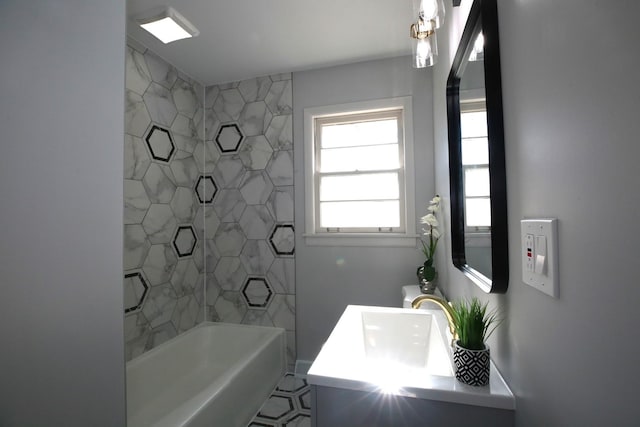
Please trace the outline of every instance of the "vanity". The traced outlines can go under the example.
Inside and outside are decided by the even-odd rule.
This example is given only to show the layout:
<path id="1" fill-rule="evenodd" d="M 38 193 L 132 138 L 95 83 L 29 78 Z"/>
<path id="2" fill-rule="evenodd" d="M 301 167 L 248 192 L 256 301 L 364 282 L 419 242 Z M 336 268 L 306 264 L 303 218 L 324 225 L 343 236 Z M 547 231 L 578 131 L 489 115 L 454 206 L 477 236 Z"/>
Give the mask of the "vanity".
<path id="1" fill-rule="evenodd" d="M 515 398 L 492 362 L 490 384 L 485 387 L 473 387 L 458 382 L 455 378 L 451 358 L 451 336 L 445 315 L 441 310 L 419 310 L 400 308 L 348 305 L 309 371 L 307 378 L 311 388 L 312 425 L 317 427 L 398 426 L 423 426 L 427 425 L 448 426 L 473 425 L 514 426 Z"/>

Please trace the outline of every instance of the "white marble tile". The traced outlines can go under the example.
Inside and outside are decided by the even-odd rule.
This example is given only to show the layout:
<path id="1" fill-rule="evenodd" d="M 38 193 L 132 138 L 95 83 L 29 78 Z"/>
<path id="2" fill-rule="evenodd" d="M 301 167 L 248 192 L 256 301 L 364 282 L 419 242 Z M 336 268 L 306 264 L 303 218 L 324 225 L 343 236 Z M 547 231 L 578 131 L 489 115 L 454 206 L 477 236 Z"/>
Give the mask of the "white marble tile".
<path id="1" fill-rule="evenodd" d="M 292 119 L 292 114 L 282 115 L 274 116 L 268 126 L 265 135 L 273 148 L 279 150 L 291 150 L 293 146 Z"/>
<path id="2" fill-rule="evenodd" d="M 239 83 L 238 88 L 245 102 L 251 102 L 260 101 L 264 100 L 268 92 L 272 82 L 269 77 L 260 77 L 256 78 L 244 80 Z"/>
<path id="3" fill-rule="evenodd" d="M 178 257 L 182 258 L 186 257 L 190 257 L 195 249 L 195 244 L 197 241 L 195 231 L 191 225 L 183 225 L 178 227 L 173 238 L 172 242 L 173 246 L 177 253 Z"/>
<path id="4" fill-rule="evenodd" d="M 295 260 L 292 258 L 287 258 L 277 257 L 271 265 L 267 274 L 267 278 L 274 292 L 281 294 L 295 294 Z"/>
<path id="5" fill-rule="evenodd" d="M 154 348 L 167 341 L 177 336 L 177 333 L 174 326 L 172 322 L 167 322 L 157 327 L 152 329 L 149 335 L 149 339 L 147 343 L 147 350 Z"/>
<path id="6" fill-rule="evenodd" d="M 173 197 L 176 187 L 166 172 L 166 169 L 161 168 L 158 164 L 152 163 L 147 170 L 142 182 L 150 200 L 154 203 L 169 203 Z"/>
<path id="7" fill-rule="evenodd" d="M 169 64 L 151 51 L 147 51 L 145 54 L 145 58 L 153 81 L 168 89 L 172 87 L 177 78 L 177 73 L 174 67 Z"/>
<path id="8" fill-rule="evenodd" d="M 240 93 L 237 89 L 227 89 L 225 90 L 221 90 L 213 105 L 213 110 L 216 114 L 217 118 L 222 122 L 230 122 L 238 120 L 244 106 L 244 101 Z"/>
<path id="9" fill-rule="evenodd" d="M 293 185 L 293 151 L 275 151 L 271 160 L 266 169 L 274 185 L 279 186 L 289 186 Z"/>
<path id="10" fill-rule="evenodd" d="M 169 281 L 177 262 L 177 258 L 173 250 L 169 244 L 158 244 L 151 246 L 146 259 L 142 267 L 146 277 L 152 286 L 159 285 Z"/>
<path id="11" fill-rule="evenodd" d="M 222 156 L 219 160 L 213 174 L 214 180 L 219 186 L 219 188 L 237 188 L 243 177 L 246 171 L 246 169 L 238 156 Z"/>
<path id="12" fill-rule="evenodd" d="M 239 221 L 239 223 L 248 239 L 267 239 L 275 223 L 268 210 L 264 205 L 249 205 L 245 210 Z"/>
<path id="13" fill-rule="evenodd" d="M 124 270 L 128 270 L 141 267 L 151 245 L 141 225 L 138 224 L 124 225 L 124 251 L 123 264 Z"/>
<path id="14" fill-rule="evenodd" d="M 151 203 L 143 185 L 140 181 L 134 180 L 130 180 L 124 179 L 124 224 L 134 224 L 142 222 Z"/>
<path id="15" fill-rule="evenodd" d="M 190 118 L 182 114 L 178 114 L 173 122 L 171 126 L 171 131 L 173 135 L 182 135 L 192 139 L 198 139 L 198 133 L 194 121 Z"/>
<path id="16" fill-rule="evenodd" d="M 142 313 L 137 313 L 130 316 L 126 316 L 124 320 L 125 352 L 125 358 L 128 361 L 140 355 L 145 351 L 151 330 L 150 325 Z"/>
<path id="17" fill-rule="evenodd" d="M 177 222 L 169 205 L 165 204 L 152 204 L 148 210 L 146 215 L 142 223 L 144 230 L 147 235 L 149 241 L 153 244 L 170 243 L 176 228 Z"/>
<path id="18" fill-rule="evenodd" d="M 193 253 L 192 258 L 199 272 L 201 273 L 205 271 L 204 250 L 204 241 L 199 239 L 196 243 L 196 246 Z"/>
<path id="19" fill-rule="evenodd" d="M 170 167 L 177 185 L 186 187 L 193 188 L 197 181 L 199 176 L 198 168 L 195 160 L 192 155 L 186 152 L 178 151 L 175 156 L 175 157 L 171 163 Z"/>
<path id="20" fill-rule="evenodd" d="M 261 170 L 265 168 L 271 158 L 273 151 L 269 143 L 263 135 L 259 135 L 246 138 L 239 151 L 239 156 L 247 170 Z"/>
<path id="21" fill-rule="evenodd" d="M 290 80 L 281 80 L 283 81 L 273 82 L 265 99 L 265 101 L 270 110 L 273 115 L 277 115 L 288 114 L 292 112 L 292 89 Z"/>
<path id="22" fill-rule="evenodd" d="M 240 226 L 236 223 L 222 223 L 219 227 L 214 238 L 216 246 L 221 257 L 222 256 L 237 256 L 239 255 L 246 240 L 245 236 Z"/>
<path id="23" fill-rule="evenodd" d="M 193 121 L 196 132 L 196 136 L 200 142 L 205 138 L 206 134 L 205 123 L 205 112 L 210 110 L 205 110 L 200 106 L 196 112 L 194 116 Z"/>
<path id="24" fill-rule="evenodd" d="M 263 135 L 271 121 L 272 115 L 263 101 L 246 103 L 240 115 L 238 121 L 243 133 L 246 137 L 250 136 Z"/>
<path id="25" fill-rule="evenodd" d="M 178 187 L 175 192 L 170 204 L 172 210 L 176 219 L 180 223 L 189 223 L 195 219 L 198 207 L 199 207 L 193 191 L 191 188 L 183 187 Z"/>
<path id="26" fill-rule="evenodd" d="M 246 303 L 249 308 L 260 309 L 266 308 L 273 294 L 266 281 L 264 278 L 250 277 L 245 285 L 243 286 L 242 293 Z"/>
<path id="27" fill-rule="evenodd" d="M 230 82 L 219 84 L 218 86 L 221 91 L 224 90 L 226 90 L 236 88 L 238 87 L 240 82 L 238 81 L 232 81 L 234 82 Z"/>
<path id="28" fill-rule="evenodd" d="M 192 259 L 180 259 L 177 263 L 172 275 L 170 281 L 175 291 L 177 296 L 181 297 L 185 295 L 193 293 L 198 282 L 199 272 Z"/>
<path id="29" fill-rule="evenodd" d="M 140 95 L 144 94 L 145 91 L 151 82 L 151 76 L 143 54 L 127 46 L 125 64 L 126 64 L 125 75 L 126 79 L 125 84 L 126 89 L 132 90 Z"/>
<path id="30" fill-rule="evenodd" d="M 246 207 L 246 203 L 240 191 L 236 189 L 225 189 L 219 191 L 214 200 L 213 206 L 219 218 L 223 222 L 235 222 L 239 220 Z"/>
<path id="31" fill-rule="evenodd" d="M 204 273 L 198 273 L 198 277 L 193 291 L 193 294 L 199 306 L 202 311 L 201 315 L 199 315 L 197 321 L 199 323 L 205 320 L 204 311 L 206 302 L 205 299 L 206 277 Z"/>
<path id="32" fill-rule="evenodd" d="M 278 222 L 294 222 L 294 186 L 283 186 L 281 187 L 275 187 L 266 204 L 275 220 Z"/>
<path id="33" fill-rule="evenodd" d="M 214 275 L 220 288 L 224 290 L 230 290 L 239 291 L 247 278 L 247 273 L 239 257 L 221 257 L 216 268 L 215 267 Z"/>
<path id="34" fill-rule="evenodd" d="M 124 178 L 140 180 L 142 179 L 151 161 L 144 142 L 141 138 L 126 134 L 125 133 L 124 144 Z"/>
<path id="35" fill-rule="evenodd" d="M 144 102 L 142 96 L 128 89 L 125 94 L 125 133 L 139 137 L 143 137 L 151 122 L 151 118 Z"/>
<path id="36" fill-rule="evenodd" d="M 296 346 L 296 335 L 295 330 L 286 331 L 286 354 L 288 366 L 294 367 L 297 359 Z M 310 402 L 306 405 L 306 409 L 311 409 Z M 293 370 L 293 368 L 290 369 Z"/>
<path id="37" fill-rule="evenodd" d="M 143 312 L 150 325 L 154 328 L 163 324 L 170 320 L 177 302 L 177 298 L 173 289 L 168 282 L 161 285 L 151 287 L 149 294 L 143 308 Z"/>
<path id="38" fill-rule="evenodd" d="M 228 323 L 241 323 L 247 310 L 247 308 L 239 292 L 233 291 L 223 291 L 217 300 L 214 307 L 221 321 Z"/>
<path id="39" fill-rule="evenodd" d="M 130 313 L 134 313 L 140 310 L 147 292 L 148 285 L 141 276 L 141 273 L 132 273 L 130 274 L 126 274 L 123 281 L 123 290 L 125 315 L 130 315 Z"/>
<path id="40" fill-rule="evenodd" d="M 220 224 L 220 220 L 212 207 L 208 206 L 201 206 L 198 209 L 193 223 L 199 239 L 213 239 Z"/>
<path id="41" fill-rule="evenodd" d="M 188 83 L 181 79 L 178 79 L 174 84 L 171 91 L 172 92 L 173 100 L 178 111 L 179 112 L 192 119 L 194 116 L 198 107 L 198 97 L 194 89 L 193 85 Z"/>
<path id="42" fill-rule="evenodd" d="M 249 309 L 246 314 L 242 322 L 242 323 L 248 325 L 263 326 L 274 327 L 273 323 L 268 314 L 268 312 L 262 309 L 258 310 L 259 309 Z"/>
<path id="43" fill-rule="evenodd" d="M 295 330 L 295 295 L 289 295 L 275 294 L 267 310 L 276 327 L 281 327 L 287 330 L 291 331 Z"/>
<path id="44" fill-rule="evenodd" d="M 220 154 L 216 145 L 213 141 L 207 141 L 203 142 L 199 142 L 192 153 L 199 172 L 204 173 L 211 174 L 215 169 L 217 162 L 220 158 Z"/>
<path id="45" fill-rule="evenodd" d="M 290 73 L 278 73 L 280 74 L 276 74 L 270 75 L 270 77 L 273 82 L 285 80 L 291 80 L 292 78 L 292 74 Z"/>
<path id="46" fill-rule="evenodd" d="M 215 239 L 206 239 L 205 242 L 205 249 L 204 253 L 205 267 L 206 271 L 210 272 L 214 271 L 214 270 L 218 263 L 221 256 L 215 243 Z"/>
<path id="47" fill-rule="evenodd" d="M 293 225 L 289 224 L 278 224 L 270 237 L 270 241 L 277 255 L 281 256 L 286 255 L 293 255 L 295 248 L 295 237 Z"/>
<path id="48" fill-rule="evenodd" d="M 166 88 L 154 82 L 150 84 L 143 96 L 143 99 L 152 120 L 161 125 L 166 127 L 170 127 L 174 120 L 177 114 L 177 110 L 173 102 L 170 91 Z"/>
<path id="49" fill-rule="evenodd" d="M 207 86 L 205 89 L 205 103 L 204 101 L 205 108 L 209 109 L 213 107 L 214 103 L 218 96 L 220 91 L 219 87 L 216 85 L 212 86 Z"/>
<path id="50" fill-rule="evenodd" d="M 179 334 L 192 328 L 196 325 L 196 321 L 198 314 L 199 306 L 193 295 L 187 295 L 178 299 L 175 309 L 171 318 L 171 320 Z"/>
<path id="51" fill-rule="evenodd" d="M 247 240 L 241 252 L 240 259 L 246 270 L 249 275 L 256 275 L 263 276 L 267 274 L 275 258 L 266 240 Z"/>
<path id="52" fill-rule="evenodd" d="M 198 138 L 193 138 L 178 134 L 173 134 L 173 138 L 174 144 L 177 150 L 182 151 L 189 153 L 193 153 L 196 147 L 199 142 Z"/>
<path id="53" fill-rule="evenodd" d="M 206 296 L 206 302 L 205 300 L 207 306 L 213 306 L 222 291 L 222 289 L 218 283 L 217 279 L 213 273 L 207 275 L 202 279 L 205 280 Z"/>
<path id="54" fill-rule="evenodd" d="M 221 125 L 221 119 L 219 119 L 217 114 L 215 113 L 213 109 L 206 109 L 204 112 L 204 134 L 201 135 L 199 134 L 200 139 L 213 140 L 215 139 L 218 133 L 219 129 Z M 202 132 L 202 129 L 198 128 L 198 132 Z"/>
<path id="55" fill-rule="evenodd" d="M 240 185 L 240 191 L 248 205 L 252 205 L 265 204 L 269 198 L 274 188 L 273 184 L 267 174 L 262 170 L 257 171 L 250 171 L 246 173 Z"/>

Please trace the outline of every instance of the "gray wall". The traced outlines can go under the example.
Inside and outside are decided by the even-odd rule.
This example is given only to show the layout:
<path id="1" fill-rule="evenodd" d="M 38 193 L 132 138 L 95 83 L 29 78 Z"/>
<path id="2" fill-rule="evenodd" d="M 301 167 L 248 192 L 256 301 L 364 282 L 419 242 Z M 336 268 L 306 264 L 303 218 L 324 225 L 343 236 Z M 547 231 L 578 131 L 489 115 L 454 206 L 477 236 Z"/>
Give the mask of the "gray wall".
<path id="1" fill-rule="evenodd" d="M 0 37 L 2 41 L 2 60 L 0 64 L 1 128 L 0 185 L 2 243 L 0 247 L 0 273 L 2 294 L 0 298 L 0 334 L 2 341 L 0 358 L 0 426 L 68 425 L 73 426 L 117 426 L 125 423 L 122 270 L 122 205 L 124 88 L 125 1 L 45 0 L 23 1 L 5 0 L 0 3 Z"/>
<path id="2" fill-rule="evenodd" d="M 305 219 L 303 157 L 303 113 L 305 108 L 408 95 L 413 95 L 414 148 L 416 187 L 416 219 L 426 214 L 427 202 L 434 194 L 432 123 L 431 74 L 429 69 L 412 70 L 408 56 L 391 59 L 360 63 L 293 74 L 295 211 L 296 235 L 296 315 L 298 359 L 313 360 L 347 305 L 354 304 L 397 306 L 401 305 L 401 289 L 403 285 L 416 283 L 415 270 L 424 257 L 418 248 L 350 247 L 307 246 L 303 238 Z"/>
<path id="3" fill-rule="evenodd" d="M 640 348 L 635 337 L 640 318 L 637 307 L 640 296 L 634 258 L 640 195 L 635 187 L 640 180 L 637 160 L 640 156 L 638 109 L 640 89 L 627 77 L 640 66 L 636 21 L 640 6 L 633 1 L 591 2 L 572 0 L 557 2 L 536 0 L 527 2 L 499 1 L 499 15 L 507 170 L 510 279 L 508 293 L 503 296 L 484 295 L 451 264 L 448 238 L 446 259 L 439 258 L 441 269 L 448 277 L 446 290 L 450 298 L 475 295 L 499 307 L 507 319 L 491 340 L 492 356 L 517 397 L 517 426 L 637 425 L 637 380 L 640 376 Z M 559 299 L 554 299 L 523 284 L 520 260 L 520 220 L 527 217 L 555 217 L 559 219 Z M 445 84 L 452 57 L 447 58 L 448 30 L 439 32 L 441 59 L 434 71 L 436 187 L 440 194 L 449 195 L 445 98 Z"/>

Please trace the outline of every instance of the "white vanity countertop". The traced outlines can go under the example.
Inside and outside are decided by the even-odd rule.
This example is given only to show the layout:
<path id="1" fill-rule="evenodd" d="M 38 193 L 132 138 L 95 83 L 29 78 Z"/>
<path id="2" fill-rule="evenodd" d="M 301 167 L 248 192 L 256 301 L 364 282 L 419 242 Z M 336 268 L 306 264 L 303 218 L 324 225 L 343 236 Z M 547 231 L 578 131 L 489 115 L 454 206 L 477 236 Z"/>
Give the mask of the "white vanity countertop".
<path id="1" fill-rule="evenodd" d="M 308 372 L 307 379 L 310 384 L 315 385 L 371 392 L 381 392 L 381 383 L 392 379 L 393 383 L 392 389 L 387 388 L 383 392 L 395 395 L 511 410 L 515 410 L 515 398 L 500 374 L 491 361 L 490 385 L 483 387 L 475 387 L 464 384 L 456 380 L 452 370 L 450 375 L 433 375 L 420 368 L 405 367 L 401 368 L 397 366 L 391 370 L 383 363 L 369 361 L 365 355 L 362 313 L 372 311 L 384 313 L 421 313 L 434 316 L 434 320 L 449 343 L 451 336 L 447 329 L 446 317 L 441 310 L 416 310 L 412 309 L 350 305 L 345 310 Z M 451 363 L 451 359 L 444 363 Z"/>

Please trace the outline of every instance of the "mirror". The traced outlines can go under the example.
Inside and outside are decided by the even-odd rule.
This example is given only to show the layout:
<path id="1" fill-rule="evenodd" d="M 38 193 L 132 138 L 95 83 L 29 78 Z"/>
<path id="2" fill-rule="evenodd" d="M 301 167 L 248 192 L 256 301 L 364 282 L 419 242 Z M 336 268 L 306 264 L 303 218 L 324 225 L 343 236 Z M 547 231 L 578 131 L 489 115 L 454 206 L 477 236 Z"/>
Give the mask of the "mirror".
<path id="1" fill-rule="evenodd" d="M 485 292 L 496 293 L 505 293 L 508 285 L 508 249 L 507 226 L 506 182 L 501 82 L 496 0 L 474 0 L 447 82 L 447 108 L 449 143 L 451 210 L 451 231 L 453 263 L 459 269 Z"/>

